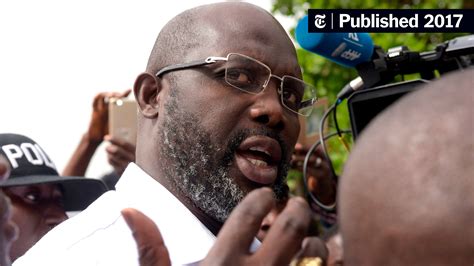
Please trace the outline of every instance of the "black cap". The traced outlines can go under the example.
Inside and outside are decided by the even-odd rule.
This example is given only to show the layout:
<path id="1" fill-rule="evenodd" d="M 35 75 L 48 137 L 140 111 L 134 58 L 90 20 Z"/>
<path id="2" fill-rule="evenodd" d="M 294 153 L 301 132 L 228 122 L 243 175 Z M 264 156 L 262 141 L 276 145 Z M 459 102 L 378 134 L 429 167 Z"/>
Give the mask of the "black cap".
<path id="1" fill-rule="evenodd" d="M 10 165 L 11 170 L 9 178 L 0 184 L 0 188 L 4 187 L 21 186 L 41 184 L 59 184 L 63 190 L 63 194 L 64 206 L 66 211 L 79 211 L 84 209 L 94 201 L 108 189 L 102 181 L 96 179 L 81 177 L 67 177 L 59 175 L 53 162 L 39 145 L 28 137 L 16 134 L 0 134 L 0 154 L 5 156 Z"/>

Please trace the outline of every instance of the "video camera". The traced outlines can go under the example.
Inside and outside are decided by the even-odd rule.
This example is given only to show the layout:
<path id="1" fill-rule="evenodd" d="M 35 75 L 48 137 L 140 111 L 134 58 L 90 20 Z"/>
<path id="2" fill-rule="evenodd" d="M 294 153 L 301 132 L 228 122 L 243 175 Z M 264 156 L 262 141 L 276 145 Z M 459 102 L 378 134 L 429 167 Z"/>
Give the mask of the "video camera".
<path id="1" fill-rule="evenodd" d="M 433 51 L 423 52 L 418 52 L 410 51 L 406 46 L 402 46 L 391 48 L 385 53 L 381 47 L 375 47 L 374 53 L 371 61 L 359 64 L 356 67 L 364 86 L 353 90 L 356 91 L 351 94 L 347 102 L 350 116 L 352 131 L 354 139 L 358 136 L 363 128 L 379 113 L 391 104 L 407 93 L 416 90 L 421 85 L 426 83 L 436 77 L 436 71 L 441 75 L 451 71 L 459 70 L 470 67 L 474 64 L 474 35 L 461 36 L 438 45 Z M 422 79 L 393 83 L 395 76 L 419 73 Z"/>
<path id="2" fill-rule="evenodd" d="M 309 34 L 307 30 L 307 21 L 301 20 L 296 29 L 297 42 L 305 49 L 323 56 L 342 65 L 356 68 L 360 76 L 347 84 L 337 96 L 337 100 L 326 112 L 321 118 L 319 130 L 320 140 L 312 145 L 307 154 L 303 167 L 303 173 L 304 185 L 307 186 L 307 165 L 312 154 L 320 144 L 337 183 L 337 176 L 326 148 L 325 140 L 337 135 L 341 138 L 342 133 L 352 133 L 354 141 L 362 130 L 375 116 L 404 95 L 420 88 L 430 80 L 436 78 L 436 71 L 440 76 L 451 71 L 459 70 L 474 66 L 474 35 L 458 37 L 438 45 L 433 51 L 421 52 L 410 51 L 406 46 L 392 47 L 385 52 L 381 47 L 373 45 L 369 34 L 341 33 Z M 339 104 L 346 98 L 348 106 L 352 131 L 340 130 L 337 121 L 336 111 Z M 336 132 L 325 135 L 323 131 L 325 127 L 325 121 L 332 111 Z M 419 73 L 422 79 L 394 83 L 396 76 Z M 305 187 L 312 201 L 323 209 L 331 211 L 335 209 L 335 204 L 327 205 L 321 203 Z"/>

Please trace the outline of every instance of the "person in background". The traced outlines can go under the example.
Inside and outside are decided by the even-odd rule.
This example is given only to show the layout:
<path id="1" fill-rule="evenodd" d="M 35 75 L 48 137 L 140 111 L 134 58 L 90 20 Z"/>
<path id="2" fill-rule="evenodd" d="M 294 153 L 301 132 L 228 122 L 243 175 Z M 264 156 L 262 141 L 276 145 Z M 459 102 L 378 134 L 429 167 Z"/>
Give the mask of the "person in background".
<path id="1" fill-rule="evenodd" d="M 109 189 L 114 189 L 117 182 L 128 164 L 135 161 L 135 144 L 119 138 L 108 135 L 109 126 L 108 117 L 108 100 L 112 98 L 123 98 L 128 96 L 131 90 L 128 90 L 122 93 L 110 92 L 105 92 L 97 94 L 93 101 L 93 109 L 88 130 L 82 137 L 76 149 L 71 157 L 62 173 L 63 175 L 84 176 L 91 160 L 99 145 L 105 140 L 110 143 L 106 148 L 108 163 L 113 167 L 113 171 L 101 177 L 101 180 L 106 184 Z"/>
<path id="2" fill-rule="evenodd" d="M 340 266 L 344 265 L 344 255 L 342 238 L 341 234 L 339 230 L 339 225 L 337 224 L 328 230 L 322 238 L 324 240 L 328 250 L 327 266 Z"/>
<path id="3" fill-rule="evenodd" d="M 289 199 L 290 198 L 286 197 L 276 202 L 276 203 L 273 209 L 267 214 L 263 220 L 259 230 L 256 237 L 258 239 L 262 242 L 270 230 L 272 226 L 276 220 L 278 216 L 284 209 Z"/>
<path id="4" fill-rule="evenodd" d="M 472 134 L 474 127 L 474 69 L 470 68 L 441 78 L 402 98 L 376 117 L 357 140 L 345 166 L 339 189 L 339 214 L 344 253 L 344 264 L 351 265 L 472 265 L 474 261 L 474 206 L 473 202 L 474 188 L 474 138 Z"/>
<path id="5" fill-rule="evenodd" d="M 336 201 L 337 188 L 336 179 L 330 168 L 329 163 L 324 154 L 320 146 L 312 153 L 309 159 L 307 167 L 307 189 L 306 193 L 312 193 L 305 195 L 310 205 L 315 222 L 316 230 L 321 235 L 323 235 L 335 225 L 337 224 Z M 303 175 L 303 167 L 305 158 L 310 148 L 298 142 L 293 153 L 291 163 L 291 168 L 301 172 Z M 316 199 L 321 203 L 327 206 L 331 206 L 332 210 L 328 210 L 321 207 L 312 199 Z"/>
<path id="6" fill-rule="evenodd" d="M 321 150 L 317 149 L 310 158 L 308 164 L 308 192 L 314 194 L 312 195 L 324 203 L 328 205 L 336 201 L 336 184 L 326 159 L 322 159 L 324 156 Z M 309 235 L 319 236 L 327 230 L 326 228 L 335 224 L 337 220 L 336 215 L 334 211 L 330 212 L 324 210 L 319 207 L 309 198 L 307 198 L 312 208 L 313 219 L 309 229 Z M 279 214 L 284 209 L 289 198 L 293 196 L 289 191 L 289 187 L 285 183 L 285 189 L 288 195 L 277 202 L 275 207 L 263 220 L 259 231 L 256 237 L 260 240 L 263 240 Z M 303 165 L 305 157 L 309 149 L 297 141 L 291 160 L 291 169 L 297 170 L 303 173 Z"/>
<path id="7" fill-rule="evenodd" d="M 67 219 L 66 211 L 81 211 L 106 191 L 105 185 L 99 180 L 76 177 L 59 176 L 54 164 L 41 147 L 28 137 L 16 134 L 0 134 L 0 155 L 6 158 L 10 171 L 8 179 L 0 183 L 0 190 L 8 196 L 11 202 L 12 219 L 19 229 L 19 236 L 13 243 L 10 250 L 10 256 L 13 262 L 21 256 L 50 230 Z"/>
<path id="8" fill-rule="evenodd" d="M 0 190 L 0 265 L 4 266 L 8 266 L 11 264 L 10 255 L 10 250 L 11 246 L 18 236 L 18 228 L 12 219 L 12 208 L 11 203 L 7 196 Z M 0 155 L 0 183 L 4 182 L 9 176 L 10 172 L 10 168 L 8 163 L 6 159 L 3 155 Z"/>

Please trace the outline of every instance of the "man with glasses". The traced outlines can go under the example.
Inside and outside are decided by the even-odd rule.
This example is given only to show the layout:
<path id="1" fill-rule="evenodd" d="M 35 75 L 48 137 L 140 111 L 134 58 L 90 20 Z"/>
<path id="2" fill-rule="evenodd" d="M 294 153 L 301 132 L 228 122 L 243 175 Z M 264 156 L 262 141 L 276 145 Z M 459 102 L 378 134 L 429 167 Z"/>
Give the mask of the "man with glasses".
<path id="1" fill-rule="evenodd" d="M 156 73 L 156 77 L 160 77 L 169 72 L 199 67 L 211 64 L 220 64 L 224 69 L 224 79 L 227 84 L 244 92 L 251 94 L 259 94 L 266 88 L 271 78 L 276 78 L 279 82 L 277 91 L 280 96 L 281 103 L 284 107 L 293 112 L 305 116 L 310 116 L 313 104 L 316 101 L 315 88 L 298 78 L 287 75 L 280 77 L 271 73 L 271 68 L 254 58 L 238 53 L 229 53 L 226 57 L 210 56 L 204 59 L 194 61 L 187 63 L 171 65 L 163 68 Z"/>
<path id="2" fill-rule="evenodd" d="M 173 19 L 161 30 L 150 56 L 146 71 L 135 80 L 134 92 L 139 106 L 136 163 L 128 166 L 113 192 L 109 192 L 94 203 L 85 211 L 52 232 L 16 265 L 134 265 L 138 263 L 136 247 L 132 235 L 120 213 L 121 208 L 134 207 L 148 216 L 159 226 L 173 265 L 196 264 L 204 258 L 215 241 L 215 237 L 230 213 L 248 192 L 264 186 L 270 187 L 277 199 L 285 198 L 288 192 L 285 179 L 293 149 L 299 133 L 298 115 L 309 115 L 313 104 L 316 100 L 314 87 L 303 82 L 294 46 L 283 28 L 267 11 L 246 3 L 227 2 L 199 7 L 184 12 Z M 292 236 L 301 236 L 308 225 L 309 215 L 286 216 L 287 232 Z M 308 206 L 300 199 L 289 205 L 303 213 L 308 213 Z M 38 259 L 48 250 L 54 250 L 55 257 L 41 263 Z M 287 248 L 288 253 L 296 253 L 295 248 Z M 289 238 L 278 243 L 289 243 Z M 301 240 L 296 246 L 301 248 Z"/>

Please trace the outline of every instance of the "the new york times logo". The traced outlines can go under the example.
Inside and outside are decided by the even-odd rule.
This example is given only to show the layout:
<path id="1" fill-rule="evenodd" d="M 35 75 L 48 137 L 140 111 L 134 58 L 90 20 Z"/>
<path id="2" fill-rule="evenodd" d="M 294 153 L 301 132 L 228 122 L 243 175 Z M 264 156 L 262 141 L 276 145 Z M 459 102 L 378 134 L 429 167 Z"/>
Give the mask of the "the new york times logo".
<path id="1" fill-rule="evenodd" d="M 310 9 L 308 12 L 308 26 L 309 32 L 474 32 L 474 9 L 454 9 L 446 10 L 434 9 L 430 10 L 424 9 L 417 10 L 387 9 L 363 10 L 359 9 L 347 10 L 342 10 L 328 9 L 322 10 Z"/>
<path id="2" fill-rule="evenodd" d="M 325 14 L 321 15 L 317 14 L 316 16 L 315 14 L 315 20 L 314 24 L 318 29 L 322 29 L 325 28 L 326 24 L 325 19 L 326 19 L 326 15 Z"/>

